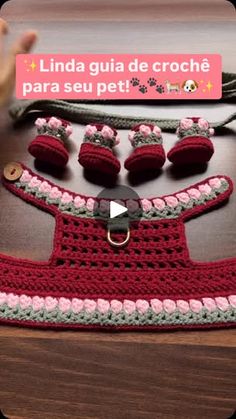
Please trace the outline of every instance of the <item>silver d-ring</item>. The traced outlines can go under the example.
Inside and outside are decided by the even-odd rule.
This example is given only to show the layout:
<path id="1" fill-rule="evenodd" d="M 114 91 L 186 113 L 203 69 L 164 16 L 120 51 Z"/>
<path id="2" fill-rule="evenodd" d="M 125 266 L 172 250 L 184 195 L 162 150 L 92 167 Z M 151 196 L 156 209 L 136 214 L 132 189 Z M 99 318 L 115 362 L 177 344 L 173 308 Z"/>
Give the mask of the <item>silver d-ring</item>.
<path id="1" fill-rule="evenodd" d="M 121 242 L 116 242 L 113 240 L 112 240 L 111 236 L 111 232 L 109 228 L 108 227 L 107 235 L 107 239 L 110 244 L 115 247 L 121 247 L 125 246 L 128 242 L 130 238 L 130 230 L 128 227 L 127 231 L 127 234 L 125 240 Z"/>

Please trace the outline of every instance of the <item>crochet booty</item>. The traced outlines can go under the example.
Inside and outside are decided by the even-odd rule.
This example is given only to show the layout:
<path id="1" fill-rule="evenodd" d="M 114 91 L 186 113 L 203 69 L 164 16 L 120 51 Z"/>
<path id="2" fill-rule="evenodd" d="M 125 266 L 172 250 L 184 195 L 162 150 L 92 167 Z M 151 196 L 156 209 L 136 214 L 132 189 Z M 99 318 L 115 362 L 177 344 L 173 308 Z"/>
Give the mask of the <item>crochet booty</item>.
<path id="1" fill-rule="evenodd" d="M 120 163 L 115 155 L 114 155 L 112 150 L 115 145 L 119 144 L 119 139 L 116 130 L 106 125 L 98 124 L 91 124 L 86 126 L 84 139 L 82 144 L 80 150 L 78 158 L 79 163 L 85 168 L 91 170 L 96 170 L 106 174 L 110 174 L 115 175 L 119 173 L 120 169 Z"/>
<path id="2" fill-rule="evenodd" d="M 209 123 L 205 119 L 196 117 L 190 118 L 185 118 L 181 120 L 178 128 L 177 129 L 177 133 L 179 140 L 173 148 L 169 152 L 167 155 L 168 159 L 174 164 L 179 165 L 203 164 L 209 161 L 212 156 L 214 152 L 214 148 L 210 138 L 214 133 L 214 129 L 209 127 Z"/>
<path id="3" fill-rule="evenodd" d="M 72 132 L 72 128 L 69 122 L 64 120 L 53 117 L 49 118 L 39 118 L 34 122 L 37 128 L 38 134 L 34 140 L 30 144 L 28 148 L 29 153 L 37 159 L 55 166 L 63 167 L 67 164 L 69 156 L 68 152 L 65 146 L 65 144 Z"/>
<path id="4" fill-rule="evenodd" d="M 131 155 L 126 160 L 124 164 L 125 168 L 129 171 L 135 172 L 139 172 L 147 170 L 160 169 L 164 165 L 166 157 L 165 156 L 165 152 L 163 148 L 162 143 L 161 129 L 157 126 L 150 124 L 140 124 L 132 128 L 129 134 L 129 139 L 134 149 Z"/>

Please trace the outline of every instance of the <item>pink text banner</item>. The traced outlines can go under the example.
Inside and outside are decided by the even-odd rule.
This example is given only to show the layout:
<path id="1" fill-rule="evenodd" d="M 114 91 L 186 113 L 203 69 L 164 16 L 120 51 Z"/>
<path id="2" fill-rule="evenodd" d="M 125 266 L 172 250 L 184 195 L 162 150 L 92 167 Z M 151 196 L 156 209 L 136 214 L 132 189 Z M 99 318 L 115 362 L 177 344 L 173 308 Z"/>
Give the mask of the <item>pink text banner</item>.
<path id="1" fill-rule="evenodd" d="M 20 99 L 143 99 L 220 99 L 222 94 L 222 71 L 221 56 L 217 54 L 113 54 L 81 54 L 77 55 L 59 54 L 19 54 L 16 59 L 16 96 Z"/>

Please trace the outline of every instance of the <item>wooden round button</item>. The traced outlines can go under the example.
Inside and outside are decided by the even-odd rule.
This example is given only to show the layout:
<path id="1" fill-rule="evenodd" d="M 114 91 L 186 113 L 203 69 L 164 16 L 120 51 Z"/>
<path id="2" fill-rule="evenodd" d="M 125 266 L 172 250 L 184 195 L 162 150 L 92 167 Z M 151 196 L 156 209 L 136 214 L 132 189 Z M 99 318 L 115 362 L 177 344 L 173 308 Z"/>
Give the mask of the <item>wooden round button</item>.
<path id="1" fill-rule="evenodd" d="M 8 163 L 4 168 L 3 173 L 5 179 L 9 181 L 14 181 L 18 180 L 21 176 L 23 172 L 23 169 L 20 163 L 14 162 L 10 162 L 12 163 Z"/>

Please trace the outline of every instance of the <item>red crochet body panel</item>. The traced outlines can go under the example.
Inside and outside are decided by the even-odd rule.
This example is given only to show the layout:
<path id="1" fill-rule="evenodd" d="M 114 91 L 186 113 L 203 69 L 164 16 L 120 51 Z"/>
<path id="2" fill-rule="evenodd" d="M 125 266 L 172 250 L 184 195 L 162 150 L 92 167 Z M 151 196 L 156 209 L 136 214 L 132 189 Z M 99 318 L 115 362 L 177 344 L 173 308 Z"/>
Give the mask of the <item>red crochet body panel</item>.
<path id="1" fill-rule="evenodd" d="M 53 252 L 47 262 L 36 262 L 0 255 L 0 322 L 47 328 L 101 328 L 129 330 L 142 329 L 210 328 L 236 325 L 236 258 L 209 263 L 196 262 L 190 259 L 185 233 L 185 221 L 217 206 L 227 200 L 232 192 L 233 187 L 230 178 L 220 176 L 209 178 L 176 194 L 159 198 L 145 199 L 133 203 L 134 209 L 137 204 L 143 208 L 143 216 L 141 220 L 131 222 L 131 235 L 129 243 L 124 248 L 113 248 L 107 241 L 107 226 L 105 221 L 96 219 L 93 215 L 95 211 L 100 211 L 101 203 L 90 197 L 75 194 L 53 184 L 24 167 L 22 177 L 13 183 L 3 179 L 5 187 L 26 201 L 52 214 L 56 220 Z"/>

